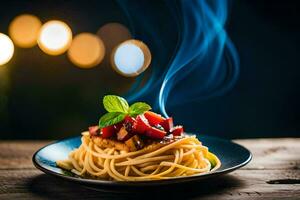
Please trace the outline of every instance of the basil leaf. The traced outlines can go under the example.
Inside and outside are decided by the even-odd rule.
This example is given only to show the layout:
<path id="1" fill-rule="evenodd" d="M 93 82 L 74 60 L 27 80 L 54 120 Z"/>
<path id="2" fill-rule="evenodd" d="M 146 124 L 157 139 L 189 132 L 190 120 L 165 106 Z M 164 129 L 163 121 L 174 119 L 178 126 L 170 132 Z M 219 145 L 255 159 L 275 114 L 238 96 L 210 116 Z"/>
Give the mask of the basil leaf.
<path id="1" fill-rule="evenodd" d="M 101 128 L 112 125 L 117 124 L 117 123 L 122 121 L 125 118 L 126 114 L 127 113 L 115 112 L 110 112 L 112 113 L 107 113 L 100 118 L 99 123 L 99 127 Z"/>
<path id="2" fill-rule="evenodd" d="M 103 99 L 103 104 L 105 109 L 109 112 L 115 112 L 128 113 L 129 106 L 127 102 L 124 98 L 114 95 L 106 95 Z"/>
<path id="3" fill-rule="evenodd" d="M 135 117 L 140 114 L 142 114 L 147 111 L 150 110 L 151 110 L 151 106 L 145 103 L 141 102 L 137 102 L 133 104 L 132 104 L 129 109 L 129 115 L 133 117 Z"/>

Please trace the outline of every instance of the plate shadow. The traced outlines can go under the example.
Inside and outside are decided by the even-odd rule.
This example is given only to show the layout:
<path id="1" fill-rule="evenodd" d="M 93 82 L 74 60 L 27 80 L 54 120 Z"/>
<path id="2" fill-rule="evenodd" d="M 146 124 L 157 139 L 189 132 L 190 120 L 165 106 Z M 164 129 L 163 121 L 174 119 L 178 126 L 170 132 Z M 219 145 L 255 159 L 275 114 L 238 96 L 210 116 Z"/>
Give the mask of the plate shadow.
<path id="1" fill-rule="evenodd" d="M 219 195 L 223 193 L 230 193 L 231 190 L 237 187 L 241 187 L 244 185 L 243 181 L 231 175 L 225 175 L 199 181 L 200 182 L 194 182 L 182 184 L 151 187 L 143 188 L 139 188 L 135 191 L 131 190 L 126 193 L 115 191 L 108 192 L 102 191 L 100 185 L 97 191 L 93 188 L 87 188 L 75 183 L 44 174 L 30 178 L 26 183 L 26 188 L 35 195 L 45 199 L 54 199 L 58 200 L 63 199 L 70 199 L 74 200 L 81 199 L 148 199 L 161 199 L 165 198 L 170 199 L 186 199 L 198 197 L 206 198 L 210 197 L 211 198 L 215 195 Z"/>

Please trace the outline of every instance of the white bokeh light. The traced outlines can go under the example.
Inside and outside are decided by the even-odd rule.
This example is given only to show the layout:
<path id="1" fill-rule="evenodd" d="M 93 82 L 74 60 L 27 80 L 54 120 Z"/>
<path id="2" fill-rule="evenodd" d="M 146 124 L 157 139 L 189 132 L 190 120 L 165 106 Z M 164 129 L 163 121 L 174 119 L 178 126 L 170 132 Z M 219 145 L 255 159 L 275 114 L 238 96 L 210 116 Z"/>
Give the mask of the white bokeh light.
<path id="1" fill-rule="evenodd" d="M 41 49 L 46 53 L 52 55 L 58 55 L 64 53 L 69 47 L 71 43 L 72 39 L 72 32 L 68 25 L 63 22 L 55 20 L 45 23 L 41 28 L 38 40 L 38 44 Z"/>
<path id="2" fill-rule="evenodd" d="M 139 75 L 146 70 L 149 66 L 151 62 L 151 54 L 150 50 L 146 44 L 139 40 L 131 39 L 123 42 L 116 47 L 114 49 L 111 55 L 111 65 L 114 70 L 121 75 L 127 77 L 134 77 Z"/>
<path id="3" fill-rule="evenodd" d="M 128 74 L 136 74 L 140 71 L 143 66 L 144 62 L 144 54 L 142 50 L 137 46 L 134 44 L 123 44 L 118 47 L 115 53 L 114 58 L 115 64 L 117 68 L 121 73 Z"/>
<path id="4" fill-rule="evenodd" d="M 14 46 L 12 41 L 7 35 L 0 33 L 0 65 L 3 65 L 10 61 L 11 57 L 12 58 L 14 51 Z"/>

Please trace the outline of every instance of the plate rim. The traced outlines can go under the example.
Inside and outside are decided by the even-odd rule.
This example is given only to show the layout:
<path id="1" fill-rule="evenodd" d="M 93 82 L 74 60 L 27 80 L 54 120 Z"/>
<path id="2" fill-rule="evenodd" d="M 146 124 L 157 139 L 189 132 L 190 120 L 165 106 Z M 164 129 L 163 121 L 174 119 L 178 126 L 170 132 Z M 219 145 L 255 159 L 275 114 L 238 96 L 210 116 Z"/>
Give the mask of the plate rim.
<path id="1" fill-rule="evenodd" d="M 83 183 L 91 185 L 115 186 L 142 186 L 159 185 L 174 184 L 194 181 L 207 178 L 229 173 L 246 165 L 254 158 L 250 150 L 243 146 L 233 141 L 224 139 L 218 137 L 212 136 L 208 136 L 204 134 L 200 135 L 214 140 L 218 140 L 224 142 L 231 143 L 238 146 L 243 149 L 248 153 L 248 157 L 246 160 L 239 164 L 219 171 L 215 171 L 210 173 L 198 174 L 190 176 L 180 177 L 176 177 L 169 179 L 156 180 L 138 181 L 111 181 L 95 179 L 91 179 L 78 177 L 69 176 L 58 173 L 45 168 L 38 163 L 37 158 L 38 153 L 49 146 L 61 142 L 77 138 L 80 138 L 80 136 L 73 136 L 65 138 L 60 140 L 56 140 L 40 148 L 34 153 L 32 157 L 32 161 L 35 167 L 45 173 L 53 176 L 62 178 L 69 181 L 73 181 L 77 183 Z"/>

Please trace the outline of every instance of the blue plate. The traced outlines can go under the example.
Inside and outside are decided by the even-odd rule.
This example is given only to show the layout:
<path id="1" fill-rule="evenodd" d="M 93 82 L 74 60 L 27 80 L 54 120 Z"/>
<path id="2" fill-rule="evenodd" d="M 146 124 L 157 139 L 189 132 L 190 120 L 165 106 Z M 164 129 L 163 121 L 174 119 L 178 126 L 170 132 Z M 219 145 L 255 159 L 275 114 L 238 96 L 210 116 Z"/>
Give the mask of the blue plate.
<path id="1" fill-rule="evenodd" d="M 158 186 L 167 186 L 169 187 L 175 185 L 186 184 L 200 181 L 230 172 L 243 166 L 250 162 L 252 156 L 249 150 L 242 146 L 233 142 L 213 137 L 201 135 L 196 137 L 220 159 L 222 164 L 220 168 L 210 173 L 193 176 L 181 177 L 164 180 L 145 181 L 133 182 L 124 182 L 100 180 L 91 179 L 79 177 L 56 166 L 55 160 L 62 160 L 67 158 L 70 151 L 80 146 L 81 142 L 80 137 L 69 138 L 55 142 L 44 147 L 39 150 L 34 154 L 32 159 L 35 166 L 39 169 L 47 174 L 53 175 L 66 180 L 78 183 L 89 188 L 103 191 L 116 192 L 120 192 L 141 191 L 147 187 L 152 188 Z"/>

